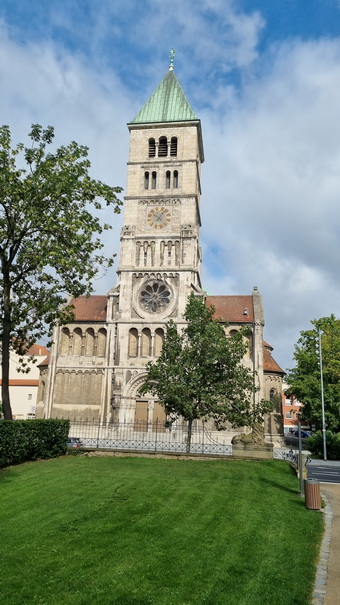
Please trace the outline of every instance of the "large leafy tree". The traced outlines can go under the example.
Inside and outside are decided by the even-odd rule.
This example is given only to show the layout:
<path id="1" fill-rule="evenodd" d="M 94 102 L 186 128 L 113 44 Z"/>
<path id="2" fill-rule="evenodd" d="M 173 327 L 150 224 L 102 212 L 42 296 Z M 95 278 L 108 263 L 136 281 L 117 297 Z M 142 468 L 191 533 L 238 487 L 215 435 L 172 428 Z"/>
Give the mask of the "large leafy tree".
<path id="1" fill-rule="evenodd" d="M 0 127 L 0 281 L 1 291 L 0 314 L 0 338 L 2 353 L 2 402 L 5 419 L 11 419 L 9 392 L 9 357 L 11 348 L 20 355 L 50 330 L 56 320 L 64 322 L 72 316 L 72 309 L 65 304 L 68 295 L 77 296 L 90 293 L 92 280 L 99 269 L 111 264 L 112 259 L 107 259 L 99 252 L 102 247 L 99 237 L 103 230 L 111 227 L 101 223 L 97 213 L 103 206 L 111 205 L 115 213 L 119 212 L 120 202 L 116 195 L 122 189 L 109 186 L 89 176 L 88 149 L 74 142 L 54 150 L 51 146 L 54 136 L 54 128 L 33 125 L 30 134 L 31 143 L 29 147 L 19 144 L 12 148 L 11 133 L 7 126 Z"/>
<path id="2" fill-rule="evenodd" d="M 295 346 L 294 359 L 296 363 L 295 368 L 289 370 L 286 378 L 289 385 L 288 394 L 293 395 L 302 403 L 301 417 L 310 424 L 314 424 L 318 428 L 322 428 L 320 355 L 319 346 L 319 334 L 321 334 L 321 345 L 326 426 L 332 430 L 340 430 L 340 321 L 333 315 L 311 321 L 313 328 L 301 332 L 299 340 Z"/>
<path id="3" fill-rule="evenodd" d="M 207 308 L 202 297 L 190 295 L 184 316 L 187 323 L 183 331 L 179 332 L 176 325 L 172 320 L 167 323 L 165 339 L 160 357 L 156 361 L 147 363 L 147 375 L 144 383 L 140 389 L 140 395 L 150 393 L 157 396 L 164 407 L 170 423 L 181 417 L 188 422 L 187 452 L 190 450 L 193 420 L 213 418 L 218 429 L 223 429 L 226 422 L 231 423 L 233 427 L 242 426 L 250 426 L 263 419 L 263 415 L 271 409 L 271 403 L 263 401 L 255 408 L 252 396 L 255 390 L 253 373 L 241 363 L 246 349 L 241 332 L 231 337 L 226 337 L 222 324 L 214 318 L 214 307 Z"/>

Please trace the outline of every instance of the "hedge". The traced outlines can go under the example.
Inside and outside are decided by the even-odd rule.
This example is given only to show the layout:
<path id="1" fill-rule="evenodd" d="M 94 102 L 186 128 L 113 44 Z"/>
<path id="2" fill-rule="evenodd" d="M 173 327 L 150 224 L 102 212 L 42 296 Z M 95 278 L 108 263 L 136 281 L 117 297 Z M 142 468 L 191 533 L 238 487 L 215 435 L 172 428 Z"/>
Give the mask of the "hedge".
<path id="1" fill-rule="evenodd" d="M 57 419 L 37 419 L 33 420 L 0 420 L 0 468 L 25 462 L 40 459 L 54 458 L 65 454 L 67 449 L 67 443 L 69 428 L 69 420 Z"/>
<path id="2" fill-rule="evenodd" d="M 326 431 L 326 438 L 327 458 L 330 460 L 340 460 L 340 433 L 334 433 L 331 431 Z M 317 431 L 316 433 L 307 439 L 306 446 L 310 450 L 312 454 L 320 458 L 324 457 L 323 456 L 323 438 L 322 431 Z"/>

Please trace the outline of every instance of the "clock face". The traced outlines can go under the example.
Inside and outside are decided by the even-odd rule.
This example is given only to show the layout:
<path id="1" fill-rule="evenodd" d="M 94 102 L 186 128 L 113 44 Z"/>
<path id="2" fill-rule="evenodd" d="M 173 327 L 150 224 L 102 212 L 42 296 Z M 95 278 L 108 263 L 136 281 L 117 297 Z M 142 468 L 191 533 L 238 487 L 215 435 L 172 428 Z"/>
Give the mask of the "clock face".
<path id="1" fill-rule="evenodd" d="M 156 229 L 161 229 L 168 225 L 171 219 L 171 213 L 167 208 L 163 207 L 156 207 L 152 209 L 148 214 L 147 218 L 149 225 Z"/>

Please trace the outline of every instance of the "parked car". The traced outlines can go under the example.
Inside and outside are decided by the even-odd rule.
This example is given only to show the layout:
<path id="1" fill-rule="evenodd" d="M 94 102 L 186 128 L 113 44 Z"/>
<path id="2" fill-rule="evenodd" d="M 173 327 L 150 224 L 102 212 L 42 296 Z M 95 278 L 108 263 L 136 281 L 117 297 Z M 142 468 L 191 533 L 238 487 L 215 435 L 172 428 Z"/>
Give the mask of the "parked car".
<path id="1" fill-rule="evenodd" d="M 67 441 L 67 447 L 72 448 L 79 448 L 83 446 L 83 442 L 79 439 L 81 438 L 71 437 L 69 437 Z"/>
<path id="2" fill-rule="evenodd" d="M 301 437 L 303 438 L 307 438 L 311 436 L 313 434 L 309 431 L 308 431 L 301 429 Z M 299 435 L 298 430 L 294 430 L 296 431 L 293 431 L 293 434 L 296 438 Z"/>

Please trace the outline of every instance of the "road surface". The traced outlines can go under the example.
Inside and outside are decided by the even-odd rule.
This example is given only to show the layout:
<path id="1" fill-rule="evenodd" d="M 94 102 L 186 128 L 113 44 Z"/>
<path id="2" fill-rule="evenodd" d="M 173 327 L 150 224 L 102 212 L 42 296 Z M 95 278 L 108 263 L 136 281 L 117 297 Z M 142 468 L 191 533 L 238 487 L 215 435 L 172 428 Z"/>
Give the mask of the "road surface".
<path id="1" fill-rule="evenodd" d="M 308 479 L 317 479 L 321 483 L 340 483 L 340 461 L 334 461 L 312 460 L 307 465 Z"/>

